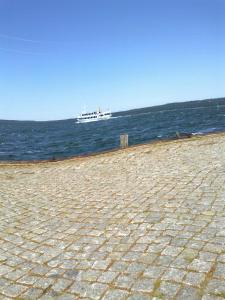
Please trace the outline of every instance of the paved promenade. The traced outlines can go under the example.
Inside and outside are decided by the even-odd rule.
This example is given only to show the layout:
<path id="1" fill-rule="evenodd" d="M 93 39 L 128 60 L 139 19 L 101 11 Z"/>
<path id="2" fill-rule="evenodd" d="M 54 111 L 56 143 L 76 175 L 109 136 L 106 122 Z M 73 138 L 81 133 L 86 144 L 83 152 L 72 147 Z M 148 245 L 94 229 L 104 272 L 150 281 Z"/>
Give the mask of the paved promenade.
<path id="1" fill-rule="evenodd" d="M 60 299 L 143 300 L 150 299 L 217 300 L 225 298 L 225 134 L 218 134 L 168 142 L 151 144 L 91 157 L 73 159 L 59 162 L 32 164 L 0 164 L 0 299 Z"/>

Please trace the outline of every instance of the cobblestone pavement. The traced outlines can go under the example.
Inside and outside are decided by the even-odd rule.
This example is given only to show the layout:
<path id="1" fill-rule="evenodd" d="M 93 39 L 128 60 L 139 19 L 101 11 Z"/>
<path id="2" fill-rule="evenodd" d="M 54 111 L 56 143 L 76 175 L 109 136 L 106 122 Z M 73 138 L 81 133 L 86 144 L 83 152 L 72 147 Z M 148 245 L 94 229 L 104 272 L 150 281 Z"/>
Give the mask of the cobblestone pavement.
<path id="1" fill-rule="evenodd" d="M 0 299 L 67 299 L 138 300 L 153 299 L 216 300 L 225 299 L 225 133 L 189 139 L 145 145 L 106 154 L 57 162 L 34 164 L 0 164 Z"/>

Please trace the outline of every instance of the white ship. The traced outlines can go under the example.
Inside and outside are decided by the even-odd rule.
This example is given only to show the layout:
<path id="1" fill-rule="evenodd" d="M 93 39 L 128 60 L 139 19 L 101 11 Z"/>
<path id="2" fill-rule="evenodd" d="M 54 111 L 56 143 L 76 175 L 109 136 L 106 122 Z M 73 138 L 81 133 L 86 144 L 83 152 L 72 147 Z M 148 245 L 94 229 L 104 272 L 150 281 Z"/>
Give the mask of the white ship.
<path id="1" fill-rule="evenodd" d="M 84 123 L 96 121 L 105 120 L 110 119 L 112 115 L 110 111 L 101 111 L 99 108 L 98 110 L 93 112 L 89 113 L 84 112 L 79 115 L 78 115 L 77 119 L 77 123 Z"/>

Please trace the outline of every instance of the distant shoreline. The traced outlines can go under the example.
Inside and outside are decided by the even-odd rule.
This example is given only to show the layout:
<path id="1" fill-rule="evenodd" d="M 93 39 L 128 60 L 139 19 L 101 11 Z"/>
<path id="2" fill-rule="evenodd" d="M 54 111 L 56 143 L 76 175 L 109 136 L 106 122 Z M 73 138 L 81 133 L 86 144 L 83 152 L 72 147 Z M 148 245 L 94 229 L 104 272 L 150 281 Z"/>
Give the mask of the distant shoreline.
<path id="1" fill-rule="evenodd" d="M 170 108 L 179 106 L 179 105 L 184 107 L 182 108 L 186 108 L 182 105 L 186 104 L 188 108 L 190 106 L 188 105 L 193 105 L 193 103 L 199 104 L 203 104 L 204 103 L 203 107 L 206 107 L 214 102 L 219 101 L 217 102 L 224 101 L 225 103 L 225 97 L 221 97 L 217 98 L 212 98 L 197 100 L 193 100 L 174 102 L 170 102 L 163 104 L 151 106 L 136 108 L 131 109 L 112 112 L 113 116 L 117 116 L 119 115 L 123 116 L 131 113 L 135 113 L 140 112 L 140 114 L 142 110 L 155 112 L 159 110 L 162 110 L 162 108 Z M 54 122 L 67 121 L 74 120 L 77 118 L 75 117 L 73 118 L 60 119 L 52 120 L 25 120 L 5 119 L 0 119 L 0 122 L 50 122 Z M 219 105 L 221 103 L 214 103 Z"/>

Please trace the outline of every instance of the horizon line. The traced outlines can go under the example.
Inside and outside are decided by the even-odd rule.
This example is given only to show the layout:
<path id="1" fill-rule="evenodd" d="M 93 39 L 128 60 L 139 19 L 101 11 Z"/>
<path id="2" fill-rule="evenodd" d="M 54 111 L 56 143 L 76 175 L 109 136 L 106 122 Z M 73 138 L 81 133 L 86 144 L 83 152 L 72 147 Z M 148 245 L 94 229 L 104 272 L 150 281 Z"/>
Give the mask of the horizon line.
<path id="1" fill-rule="evenodd" d="M 179 104 L 191 102 L 205 101 L 214 100 L 218 100 L 225 99 L 225 96 L 221 96 L 223 97 L 209 98 L 205 99 L 187 100 L 176 102 L 170 102 L 162 104 L 150 106 L 141 107 L 137 107 L 125 110 L 115 111 L 111 113 L 114 114 L 115 114 L 127 112 L 131 111 L 144 109 L 149 108 L 158 107 L 175 104 L 179 105 Z M 73 120 L 78 119 L 75 117 L 67 117 L 69 118 L 62 119 L 44 120 L 36 120 L 24 119 L 20 120 L 14 119 L 0 119 L 0 121 L 5 121 L 24 122 L 55 122 Z"/>

